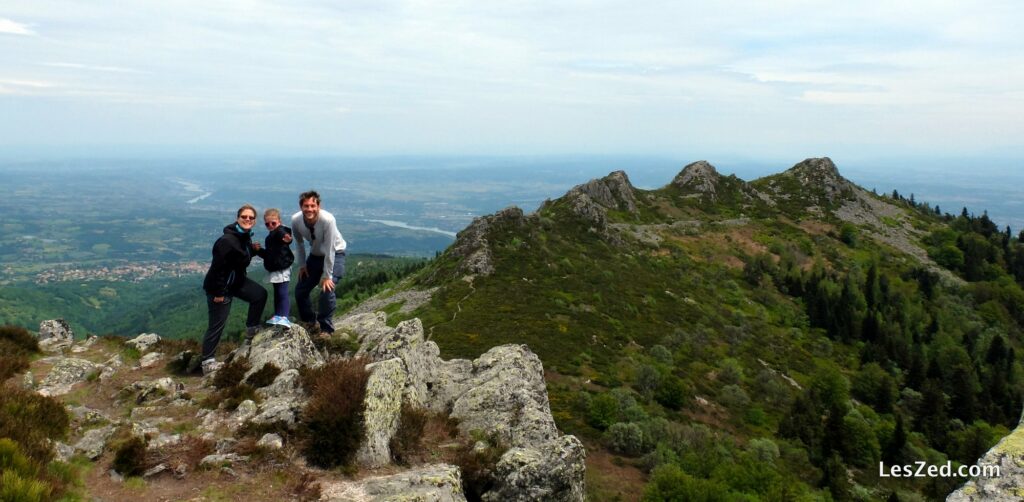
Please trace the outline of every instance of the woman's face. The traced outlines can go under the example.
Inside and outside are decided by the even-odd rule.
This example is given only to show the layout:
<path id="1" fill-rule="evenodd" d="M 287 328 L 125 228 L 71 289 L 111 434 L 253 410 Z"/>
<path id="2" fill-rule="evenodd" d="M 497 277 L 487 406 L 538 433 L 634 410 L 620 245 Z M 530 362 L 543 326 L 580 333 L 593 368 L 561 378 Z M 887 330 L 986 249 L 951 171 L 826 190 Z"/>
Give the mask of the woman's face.
<path id="1" fill-rule="evenodd" d="M 237 220 L 238 225 L 244 230 L 248 231 L 251 230 L 255 223 L 256 217 L 255 212 L 247 209 L 241 212 L 238 217 Z"/>

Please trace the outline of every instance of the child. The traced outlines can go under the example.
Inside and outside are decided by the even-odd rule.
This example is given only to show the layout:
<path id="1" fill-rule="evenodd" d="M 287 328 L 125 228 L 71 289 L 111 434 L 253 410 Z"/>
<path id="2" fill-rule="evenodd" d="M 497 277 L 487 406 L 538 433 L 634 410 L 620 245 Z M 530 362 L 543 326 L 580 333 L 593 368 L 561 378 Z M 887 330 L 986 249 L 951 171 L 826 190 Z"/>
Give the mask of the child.
<path id="1" fill-rule="evenodd" d="M 292 326 L 289 319 L 290 302 L 288 292 L 290 277 L 290 268 L 294 260 L 294 256 L 289 246 L 292 240 L 291 228 L 281 225 L 279 209 L 271 208 L 265 211 L 264 215 L 265 225 L 270 232 L 265 241 L 265 248 L 258 250 L 257 254 L 264 260 L 264 266 L 269 273 L 269 281 L 273 284 L 275 315 L 266 323 L 288 327 Z"/>

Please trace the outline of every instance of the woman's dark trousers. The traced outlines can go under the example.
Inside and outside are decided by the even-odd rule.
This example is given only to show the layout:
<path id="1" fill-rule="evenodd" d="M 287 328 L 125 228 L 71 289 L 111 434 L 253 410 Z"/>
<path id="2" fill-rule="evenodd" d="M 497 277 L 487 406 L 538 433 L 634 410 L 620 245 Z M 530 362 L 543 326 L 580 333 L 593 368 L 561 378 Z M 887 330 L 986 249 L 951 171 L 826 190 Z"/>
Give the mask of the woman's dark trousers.
<path id="1" fill-rule="evenodd" d="M 261 325 L 263 313 L 267 300 L 267 293 L 266 288 L 247 278 L 240 287 L 232 291 L 230 296 L 225 296 L 223 303 L 215 303 L 212 295 L 207 294 L 208 314 L 208 328 L 203 337 L 203 351 L 202 360 L 213 358 L 229 316 L 232 303 L 234 299 L 240 299 L 249 303 L 246 327 L 255 327 Z"/>

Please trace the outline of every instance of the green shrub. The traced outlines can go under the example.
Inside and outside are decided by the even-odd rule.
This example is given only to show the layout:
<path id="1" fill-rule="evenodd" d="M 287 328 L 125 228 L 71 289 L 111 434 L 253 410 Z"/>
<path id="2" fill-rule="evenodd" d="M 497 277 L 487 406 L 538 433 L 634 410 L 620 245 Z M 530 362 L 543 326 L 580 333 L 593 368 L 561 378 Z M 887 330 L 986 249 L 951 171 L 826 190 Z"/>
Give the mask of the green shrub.
<path id="1" fill-rule="evenodd" d="M 125 476 L 138 476 L 145 472 L 146 468 L 146 442 L 141 438 L 134 436 L 117 444 L 114 449 L 115 453 L 115 457 L 112 466 L 115 471 Z"/>
<path id="2" fill-rule="evenodd" d="M 315 369 L 308 370 L 303 373 L 304 387 L 310 394 L 310 399 L 302 413 L 300 432 L 305 457 L 313 465 L 328 468 L 351 463 L 362 439 L 364 427 L 363 405 L 369 373 L 364 367 L 369 362 L 365 357 L 345 360 L 335 360 Z"/>
<path id="3" fill-rule="evenodd" d="M 592 399 L 590 405 L 587 418 L 590 425 L 600 430 L 604 430 L 616 422 L 619 411 L 619 402 L 617 398 L 609 393 L 603 393 Z"/>
<path id="4" fill-rule="evenodd" d="M 246 383 L 255 388 L 260 388 L 265 387 L 271 384 L 281 372 L 280 368 L 272 363 L 266 363 L 257 371 L 252 374 L 246 379 Z"/>
<path id="5" fill-rule="evenodd" d="M 620 423 L 616 423 L 609 427 L 605 434 L 605 442 L 612 451 L 618 453 L 631 456 L 635 456 L 642 453 L 644 440 L 641 428 L 637 423 Z"/>
<path id="6" fill-rule="evenodd" d="M 401 407 L 399 426 L 389 445 L 394 462 L 401 465 L 410 465 L 413 461 L 423 450 L 423 435 L 429 416 L 428 411 L 403 403 Z"/>
<path id="7" fill-rule="evenodd" d="M 21 476 L 16 472 L 12 470 L 8 471 L 3 471 L 0 475 L 0 500 L 7 502 L 41 502 L 49 499 L 52 489 L 48 484 L 42 481 Z"/>

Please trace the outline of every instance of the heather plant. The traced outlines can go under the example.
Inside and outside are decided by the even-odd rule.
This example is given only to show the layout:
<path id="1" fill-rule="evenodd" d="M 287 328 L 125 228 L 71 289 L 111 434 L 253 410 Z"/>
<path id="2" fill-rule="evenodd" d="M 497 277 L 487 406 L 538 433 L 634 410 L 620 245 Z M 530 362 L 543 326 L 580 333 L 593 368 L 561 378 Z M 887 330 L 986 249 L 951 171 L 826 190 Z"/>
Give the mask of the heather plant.
<path id="1" fill-rule="evenodd" d="M 113 461 L 112 468 L 119 473 L 125 476 L 140 476 L 146 469 L 146 442 L 141 438 L 134 436 L 121 442 L 114 447 L 115 457 Z"/>
<path id="2" fill-rule="evenodd" d="M 21 450 L 27 457 L 42 465 L 49 462 L 53 456 L 51 440 L 60 440 L 66 435 L 69 424 L 69 418 L 62 404 L 53 398 L 42 396 L 34 392 L 9 385 L 0 387 L 0 438 L 9 438 L 18 443 Z"/>
<path id="3" fill-rule="evenodd" d="M 258 370 L 245 379 L 246 383 L 255 388 L 260 388 L 271 384 L 281 372 L 280 368 L 272 363 L 266 363 Z"/>
<path id="4" fill-rule="evenodd" d="M 327 468 L 347 465 L 351 463 L 360 444 L 364 429 L 364 414 L 363 407 L 369 373 L 365 368 L 369 361 L 364 358 L 334 360 L 318 368 L 308 370 L 303 373 L 304 387 L 311 396 L 302 414 L 300 432 L 304 455 L 311 464 Z"/>
<path id="5" fill-rule="evenodd" d="M 398 428 L 389 445 L 392 456 L 397 464 L 404 465 L 410 465 L 416 457 L 422 453 L 425 427 L 429 419 L 429 415 L 427 411 L 413 406 L 403 402 L 401 409 Z"/>
<path id="6" fill-rule="evenodd" d="M 490 437 L 483 448 L 478 448 L 476 443 L 468 442 L 457 450 L 453 463 L 459 467 L 462 474 L 462 483 L 464 493 L 468 502 L 477 502 L 482 500 L 483 495 L 492 489 L 495 483 L 495 468 L 500 459 L 509 448 L 494 437 Z"/>

